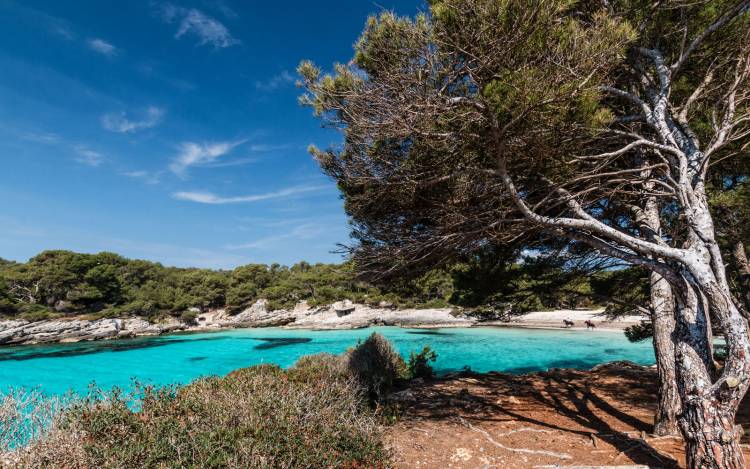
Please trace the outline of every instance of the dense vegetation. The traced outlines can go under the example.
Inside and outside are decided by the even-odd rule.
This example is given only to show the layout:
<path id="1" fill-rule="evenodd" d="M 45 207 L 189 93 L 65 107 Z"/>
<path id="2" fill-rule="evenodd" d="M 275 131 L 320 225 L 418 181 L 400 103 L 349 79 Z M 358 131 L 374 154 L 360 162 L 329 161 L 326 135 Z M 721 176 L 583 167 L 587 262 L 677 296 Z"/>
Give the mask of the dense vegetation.
<path id="1" fill-rule="evenodd" d="M 356 277 L 352 263 L 334 264 L 312 264 L 301 262 L 292 266 L 249 264 L 230 270 L 216 270 L 166 267 L 160 264 L 141 260 L 130 260 L 112 253 L 83 254 L 66 251 L 46 251 L 23 263 L 0 261 L 0 315 L 34 320 L 61 315 L 88 314 L 91 318 L 136 315 L 156 320 L 165 315 L 179 316 L 191 308 L 207 309 L 225 307 L 234 312 L 264 297 L 273 308 L 290 307 L 303 299 L 312 305 L 327 304 L 344 299 L 371 304 L 387 303 L 401 307 L 454 305 L 492 312 L 519 312 L 537 309 L 591 305 L 593 295 L 588 279 L 580 276 L 561 275 L 563 268 L 529 260 L 519 264 L 501 265 L 475 260 L 455 264 L 449 268 L 428 271 L 413 278 L 392 281 L 386 286 L 363 282 Z"/>
<path id="2" fill-rule="evenodd" d="M 117 393 L 107 396 L 96 395 L 70 404 L 47 421 L 47 429 L 38 433 L 26 448 L 12 452 L 13 440 L 1 441 L 8 456 L 21 467 L 104 467 L 121 468 L 144 467 L 200 467 L 307 468 L 311 467 L 382 468 L 391 466 L 378 419 L 382 409 L 375 404 L 393 390 L 395 385 L 412 376 L 403 359 L 386 339 L 376 333 L 357 346 L 340 356 L 325 354 L 303 357 L 288 371 L 267 364 L 239 370 L 224 378 L 205 378 L 183 387 L 147 388 L 136 389 L 141 409 L 135 413 L 130 406 L 132 397 Z M 0 422 L 19 421 L 15 396 L 9 395 L 0 405 Z M 419 373 L 432 375 L 428 365 Z M 41 402 L 41 410 L 54 408 Z"/>

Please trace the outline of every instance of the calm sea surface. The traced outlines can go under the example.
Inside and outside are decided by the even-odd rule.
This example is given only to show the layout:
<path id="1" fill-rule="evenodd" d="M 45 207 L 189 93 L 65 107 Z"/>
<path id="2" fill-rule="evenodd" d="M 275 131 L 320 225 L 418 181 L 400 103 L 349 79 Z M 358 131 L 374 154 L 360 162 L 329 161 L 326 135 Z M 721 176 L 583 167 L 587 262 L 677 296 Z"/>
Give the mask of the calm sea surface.
<path id="1" fill-rule="evenodd" d="M 433 348 L 439 354 L 435 367 L 439 373 L 469 367 L 475 371 L 500 371 L 518 373 L 558 367 L 589 368 L 600 363 L 616 360 L 629 360 L 642 364 L 654 364 L 653 350 L 649 341 L 638 344 L 630 344 L 621 332 L 570 331 L 499 328 L 469 328 L 429 330 L 379 327 L 365 329 L 338 331 L 283 330 L 274 328 L 233 330 L 208 333 L 184 334 L 126 340 L 38 346 L 0 347 L 0 392 L 12 387 L 36 388 L 50 395 L 60 395 L 69 391 L 84 392 L 92 382 L 105 389 L 115 386 L 129 388 L 133 379 L 158 385 L 189 382 L 201 376 L 226 374 L 234 369 L 262 363 L 273 363 L 285 367 L 291 365 L 301 356 L 321 352 L 340 353 L 376 331 L 391 339 L 404 356 L 425 346 Z"/>

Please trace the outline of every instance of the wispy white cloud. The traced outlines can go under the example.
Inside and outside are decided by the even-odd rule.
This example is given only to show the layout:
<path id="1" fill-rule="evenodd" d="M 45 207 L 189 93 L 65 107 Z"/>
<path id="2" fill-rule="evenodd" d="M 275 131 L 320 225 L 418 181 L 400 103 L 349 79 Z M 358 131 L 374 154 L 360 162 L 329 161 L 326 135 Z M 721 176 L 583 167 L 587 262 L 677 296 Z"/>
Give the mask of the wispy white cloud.
<path id="1" fill-rule="evenodd" d="M 190 191 L 178 192 L 171 194 L 174 199 L 206 204 L 213 204 L 217 205 L 224 204 L 249 203 L 254 202 L 288 197 L 303 193 L 315 192 L 324 190 L 329 188 L 329 186 L 318 185 L 320 186 L 295 186 L 276 191 L 259 194 L 241 196 L 223 197 L 210 192 Z"/>
<path id="2" fill-rule="evenodd" d="M 117 51 L 116 47 L 110 43 L 102 39 L 98 38 L 90 39 L 87 42 L 88 47 L 96 52 L 109 57 L 116 55 Z"/>
<path id="3" fill-rule="evenodd" d="M 219 158 L 229 153 L 236 147 L 244 143 L 245 140 L 230 142 L 211 142 L 207 143 L 185 142 L 181 143 L 179 153 L 170 164 L 169 169 L 178 176 L 184 177 L 187 173 L 188 168 L 195 166 L 203 166 L 216 161 Z"/>
<path id="4" fill-rule="evenodd" d="M 311 239 L 318 237 L 327 231 L 326 226 L 316 223 L 309 223 L 294 227 L 292 230 L 281 234 L 259 238 L 251 242 L 241 244 L 224 246 L 225 249 L 232 250 L 259 249 L 266 249 L 278 244 L 284 242 L 294 239 L 302 240 Z"/>
<path id="5" fill-rule="evenodd" d="M 12 7 L 15 15 L 19 18 L 28 18 L 36 25 L 54 35 L 65 40 L 72 40 L 76 38 L 75 34 L 72 30 L 68 21 L 62 18 L 53 16 L 45 12 L 23 4 L 32 2 L 3 2 L 5 7 L 8 3 L 13 3 Z"/>
<path id="6" fill-rule="evenodd" d="M 125 111 L 108 113 L 101 117 L 101 121 L 104 128 L 111 131 L 121 133 L 126 133 L 154 127 L 162 121 L 165 114 L 164 109 L 150 105 L 143 114 L 136 119 L 129 119 Z"/>
<path id="7" fill-rule="evenodd" d="M 225 17 L 229 19 L 235 19 L 239 17 L 239 14 L 238 14 L 222 0 L 204 0 L 204 2 L 208 7 L 218 11 Z"/>
<path id="8" fill-rule="evenodd" d="M 94 236 L 92 240 L 87 240 L 89 246 L 97 246 L 97 249 L 120 252 L 132 258 L 142 258 L 149 259 L 169 265 L 184 267 L 219 268 L 230 269 L 248 262 L 247 258 L 231 253 L 223 252 L 183 245 L 177 245 L 139 240 Z"/>
<path id="9" fill-rule="evenodd" d="M 60 136 L 54 133 L 40 132 L 34 132 L 30 131 L 28 132 L 23 132 L 19 135 L 22 139 L 34 142 L 48 144 L 54 144 L 60 142 L 61 140 Z"/>
<path id="10" fill-rule="evenodd" d="M 239 158 L 234 160 L 222 161 L 217 161 L 203 165 L 204 167 L 211 168 L 221 168 L 228 167 L 241 166 L 250 164 L 258 162 L 258 158 Z"/>
<path id="11" fill-rule="evenodd" d="M 104 161 L 104 156 L 100 153 L 82 145 L 78 145 L 74 147 L 75 152 L 76 150 L 77 155 L 75 159 L 79 163 L 94 167 L 101 165 Z"/>
<path id="12" fill-rule="evenodd" d="M 255 153 L 260 153 L 271 152 L 294 149 L 306 150 L 308 146 L 299 144 L 264 144 L 251 144 L 248 146 L 248 150 Z"/>
<path id="13" fill-rule="evenodd" d="M 186 35 L 197 36 L 199 45 L 210 45 L 217 49 L 230 47 L 242 43 L 237 38 L 233 37 L 227 27 L 214 18 L 194 8 L 186 8 L 167 3 L 160 5 L 161 18 L 168 23 L 178 23 L 178 28 L 174 38 L 178 39 Z"/>
<path id="14" fill-rule="evenodd" d="M 285 70 L 265 81 L 255 81 L 255 88 L 261 91 L 268 92 L 274 91 L 282 87 L 290 85 L 294 83 L 295 79 L 294 75 L 287 70 Z"/>
<path id="15" fill-rule="evenodd" d="M 142 170 L 138 170 L 136 171 L 127 171 L 120 173 L 124 176 L 134 179 L 140 180 L 147 184 L 151 185 L 155 185 L 159 183 L 161 179 L 162 171 L 153 172 Z"/>
<path id="16" fill-rule="evenodd" d="M 0 129 L 6 129 L 19 138 L 26 141 L 53 147 L 58 151 L 62 150 L 66 153 L 70 152 L 74 154 L 74 160 L 79 163 L 94 167 L 99 166 L 107 160 L 105 156 L 99 152 L 92 149 L 86 142 L 77 142 L 69 140 L 58 134 L 39 130 L 28 130 L 11 127 L 0 124 Z"/>
<path id="17" fill-rule="evenodd" d="M 3 227 L 3 234 L 26 237 L 40 237 L 48 235 L 47 231 L 39 227 L 32 224 L 28 224 L 9 217 L 0 216 L 0 223 Z"/>
<path id="18" fill-rule="evenodd" d="M 75 35 L 69 27 L 63 22 L 59 21 L 56 19 L 50 23 L 49 28 L 50 32 L 69 41 L 75 40 Z"/>

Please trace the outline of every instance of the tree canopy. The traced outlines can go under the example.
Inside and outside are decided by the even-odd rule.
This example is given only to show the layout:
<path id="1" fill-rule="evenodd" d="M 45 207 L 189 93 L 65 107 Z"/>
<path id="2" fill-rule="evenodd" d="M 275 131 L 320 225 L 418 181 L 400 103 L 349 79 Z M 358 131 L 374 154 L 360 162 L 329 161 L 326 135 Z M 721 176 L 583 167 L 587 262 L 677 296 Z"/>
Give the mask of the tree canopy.
<path id="1" fill-rule="evenodd" d="M 526 245 L 545 238 L 565 240 L 568 246 L 585 244 L 596 253 L 649 269 L 674 292 L 673 354 L 683 400 L 682 429 L 689 447 L 689 465 L 696 467 L 744 467 L 733 425 L 734 414 L 750 383 L 750 343 L 747 322 L 728 276 L 710 202 L 712 194 L 725 191 L 719 164 L 747 165 L 750 130 L 750 1 L 714 0 L 655 2 L 632 0 L 606 1 L 541 0 L 432 0 L 429 12 L 412 19 L 385 13 L 368 20 L 351 61 L 326 74 L 308 61 L 298 67 L 307 92 L 301 97 L 327 125 L 343 132 L 343 145 L 326 150 L 311 149 L 324 171 L 338 182 L 353 224 L 352 258 L 365 275 L 380 276 L 404 272 L 420 265 L 436 265 L 479 251 L 487 245 Z M 720 374 L 711 354 L 713 320 L 726 337 L 728 354 Z M 706 437 L 706 425 L 723 438 Z M 688 399 L 688 393 L 699 393 L 701 399 Z M 719 389 L 729 379 L 730 390 Z M 706 415 L 721 415 L 707 423 Z"/>

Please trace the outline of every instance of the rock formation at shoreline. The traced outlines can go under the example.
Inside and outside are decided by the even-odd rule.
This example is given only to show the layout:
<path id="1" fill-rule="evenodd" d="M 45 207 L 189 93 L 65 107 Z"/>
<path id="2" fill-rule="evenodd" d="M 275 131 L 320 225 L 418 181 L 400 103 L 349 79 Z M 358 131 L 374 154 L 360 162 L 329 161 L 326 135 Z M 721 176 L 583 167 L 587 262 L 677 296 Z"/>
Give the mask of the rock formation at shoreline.
<path id="1" fill-rule="evenodd" d="M 19 319 L 0 320 L 0 345 L 36 344 L 126 338 L 155 335 L 179 331 L 205 331 L 244 327 L 278 327 L 319 330 L 364 328 L 370 326 L 435 327 L 469 327 L 478 325 L 561 328 L 561 318 L 574 318 L 581 323 L 585 319 L 592 320 L 603 328 L 620 329 L 640 319 L 634 318 L 615 322 L 606 320 L 600 316 L 601 311 L 556 311 L 535 313 L 515 318 L 510 322 L 483 321 L 472 315 L 454 312 L 451 308 L 419 309 L 405 309 L 399 310 L 387 307 L 375 307 L 348 302 L 338 302 L 331 305 L 311 307 L 305 302 L 301 302 L 292 309 L 271 310 L 266 300 L 261 299 L 237 314 L 232 315 L 222 308 L 203 312 L 195 311 L 195 319 L 188 322 L 172 317 L 154 324 L 141 318 L 101 319 L 63 318 L 31 322 Z"/>
<path id="2" fill-rule="evenodd" d="M 230 315 L 223 308 L 196 314 L 192 324 L 173 317 L 155 324 L 140 318 L 100 319 L 63 318 L 31 322 L 20 319 L 0 321 L 0 345 L 36 344 L 126 338 L 155 335 L 179 331 L 204 331 L 243 327 L 280 327 L 318 329 L 343 329 L 362 328 L 374 325 L 384 325 L 424 327 L 472 326 L 477 320 L 452 315 L 450 309 L 395 310 L 388 308 L 378 308 L 350 303 L 343 310 L 335 305 L 311 307 L 303 301 L 290 310 L 269 310 L 267 301 L 262 299 L 235 315 Z"/>
<path id="3" fill-rule="evenodd" d="M 128 318 L 124 319 L 100 319 L 96 320 L 76 319 L 60 319 L 31 322 L 24 320 L 16 320 L 0 321 L 0 344 L 5 345 L 50 343 L 55 342 L 75 342 L 85 340 L 92 340 L 134 337 L 138 336 L 157 335 L 184 329 L 184 324 L 176 320 L 155 324 L 139 318 Z"/>

